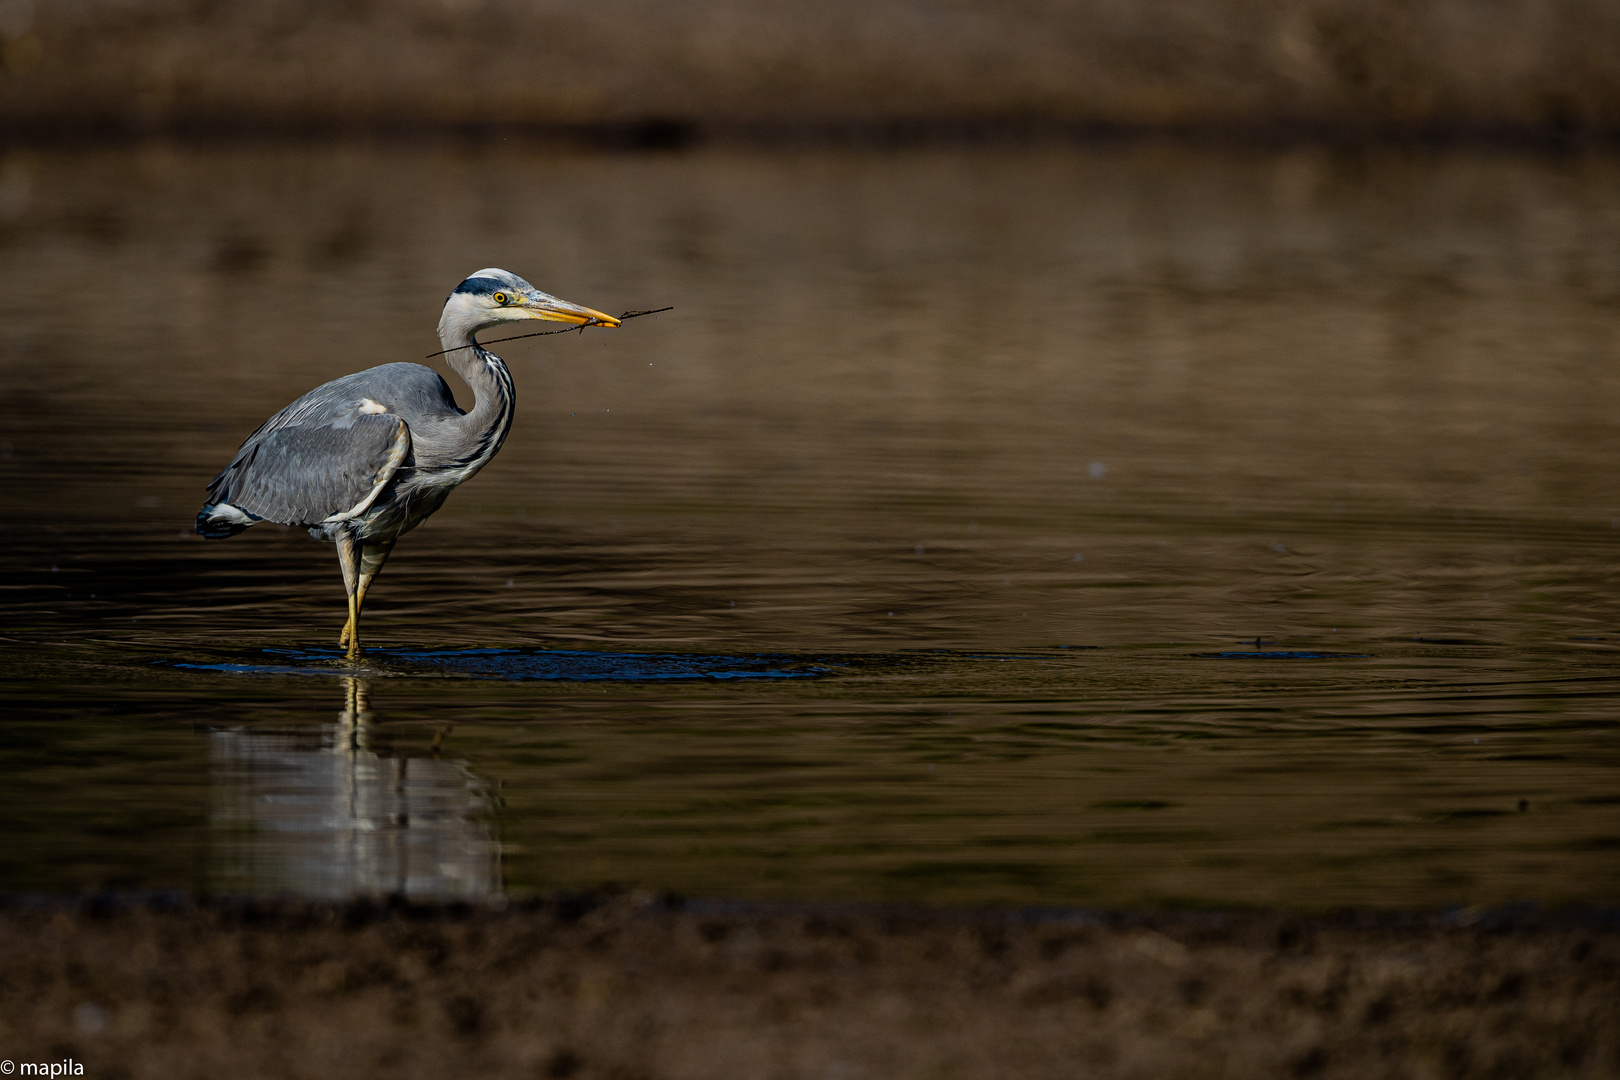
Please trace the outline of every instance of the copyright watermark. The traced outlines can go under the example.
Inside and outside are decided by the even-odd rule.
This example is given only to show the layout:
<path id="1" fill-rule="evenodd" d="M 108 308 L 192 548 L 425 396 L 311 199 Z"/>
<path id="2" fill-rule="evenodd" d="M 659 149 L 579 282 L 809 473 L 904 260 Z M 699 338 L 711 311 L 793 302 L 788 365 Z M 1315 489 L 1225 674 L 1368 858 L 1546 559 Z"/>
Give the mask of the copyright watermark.
<path id="1" fill-rule="evenodd" d="M 14 1073 L 21 1076 L 60 1077 L 85 1076 L 84 1064 L 68 1059 L 55 1062 L 14 1062 L 10 1060 L 0 1061 L 0 1075 L 8 1076 Z"/>

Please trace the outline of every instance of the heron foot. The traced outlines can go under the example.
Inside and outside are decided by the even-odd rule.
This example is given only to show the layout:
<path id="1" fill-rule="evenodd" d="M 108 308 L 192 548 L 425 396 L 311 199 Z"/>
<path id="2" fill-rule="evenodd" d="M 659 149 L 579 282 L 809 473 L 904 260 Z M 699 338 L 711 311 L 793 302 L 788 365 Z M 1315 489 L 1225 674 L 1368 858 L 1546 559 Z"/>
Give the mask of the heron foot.
<path id="1" fill-rule="evenodd" d="M 347 642 L 347 648 L 346 659 L 352 662 L 357 661 L 362 654 L 362 650 L 359 644 L 357 634 L 349 638 Z"/>

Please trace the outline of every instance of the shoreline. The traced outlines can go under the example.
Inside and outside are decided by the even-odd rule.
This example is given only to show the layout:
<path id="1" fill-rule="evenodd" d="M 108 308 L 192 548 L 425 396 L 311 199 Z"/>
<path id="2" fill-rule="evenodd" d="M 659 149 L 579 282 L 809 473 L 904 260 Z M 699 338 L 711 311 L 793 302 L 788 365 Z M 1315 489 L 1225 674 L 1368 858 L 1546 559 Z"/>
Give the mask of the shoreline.
<path id="1" fill-rule="evenodd" d="M 877 120 L 838 118 L 777 123 L 727 123 L 678 116 L 580 123 L 415 121 L 374 124 L 287 117 L 181 117 L 148 124 L 119 117 L 53 117 L 20 121 L 0 115 L 0 151 L 161 146 L 399 146 L 495 148 L 504 146 L 617 153 L 676 153 L 732 149 L 754 151 L 893 151 L 939 149 L 1001 151 L 1052 148 L 1163 147 L 1219 152 L 1265 152 L 1311 149 L 1331 153 L 1442 153 L 1464 151 L 1562 156 L 1605 155 L 1620 150 L 1620 128 L 1569 128 L 1546 124 L 1433 124 L 1402 126 L 1279 121 L 1231 124 L 1146 124 L 1025 118 L 905 117 Z"/>
<path id="2" fill-rule="evenodd" d="M 778 1077 L 1611 1076 L 1620 1070 L 1620 916 L 1612 909 L 1462 909 L 1447 913 L 1087 912 L 1048 909 L 964 910 L 872 905 L 690 901 L 641 895 L 583 894 L 509 903 L 504 910 L 382 902 L 220 901 L 168 895 L 9 898 L 0 904 L 0 1054 L 19 1061 L 74 1059 L 92 1076 L 442 1075 L 468 1071 L 509 1077 Z"/>
<path id="3" fill-rule="evenodd" d="M 1156 0 L 1134 5 L 1036 0 L 1010 7 L 977 0 L 942 6 L 826 0 L 818 5 L 764 5 L 748 0 L 661 3 L 621 0 L 568 11 L 488 0 L 390 0 L 329 8 L 276 0 L 215 4 L 85 0 L 75 5 L 14 4 L 0 15 L 0 129 L 120 127 L 135 131 L 318 127 L 368 132 L 402 127 L 533 125 L 558 129 L 642 129 L 657 141 L 686 130 L 911 130 L 932 125 L 1148 130 L 1315 128 L 1353 134 L 1512 129 L 1613 139 L 1620 131 L 1620 86 L 1612 42 L 1620 25 L 1613 5 L 1587 0 L 1550 5 L 1513 0 L 1486 5 L 1443 0 L 1346 4 L 1336 0 Z"/>

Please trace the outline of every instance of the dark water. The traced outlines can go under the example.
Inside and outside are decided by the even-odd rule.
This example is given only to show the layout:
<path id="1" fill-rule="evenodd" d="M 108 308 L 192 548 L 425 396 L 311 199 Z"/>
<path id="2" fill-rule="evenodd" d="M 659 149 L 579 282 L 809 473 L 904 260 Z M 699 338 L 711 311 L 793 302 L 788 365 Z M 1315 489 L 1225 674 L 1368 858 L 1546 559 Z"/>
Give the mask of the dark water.
<path id="1" fill-rule="evenodd" d="M 1620 161 L 1477 155 L 1222 154 L 1144 147 L 1092 151 L 588 155 L 525 148 L 152 148 L 8 153 L 0 173 L 0 889 L 72 891 L 94 886 L 470 897 L 612 883 L 712 896 L 1107 905 L 1182 903 L 1411 906 L 1518 901 L 1612 903 L 1620 886 Z M 220 544 L 190 534 L 204 483 L 264 416 L 325 378 L 430 352 L 439 304 L 462 275 L 504 265 L 565 298 L 608 310 L 676 306 L 620 329 L 509 344 L 519 419 L 501 456 L 395 552 L 367 607 L 365 663 L 351 670 L 336 653 L 343 598 L 332 551 L 272 525 Z"/>

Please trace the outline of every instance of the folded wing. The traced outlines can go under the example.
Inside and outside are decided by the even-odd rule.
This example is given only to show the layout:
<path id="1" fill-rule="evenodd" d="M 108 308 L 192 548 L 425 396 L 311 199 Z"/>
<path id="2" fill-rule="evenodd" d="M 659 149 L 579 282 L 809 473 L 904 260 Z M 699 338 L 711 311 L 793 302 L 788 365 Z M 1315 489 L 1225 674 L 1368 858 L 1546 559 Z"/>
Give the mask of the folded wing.
<path id="1" fill-rule="evenodd" d="M 411 443 L 408 425 L 397 415 L 367 411 L 368 400 L 343 410 L 321 409 L 277 427 L 268 423 L 246 441 L 232 462 L 209 485 L 210 497 L 197 518 L 197 531 L 208 538 L 231 536 L 260 520 L 307 526 L 358 516 L 366 511 L 410 455 Z"/>

